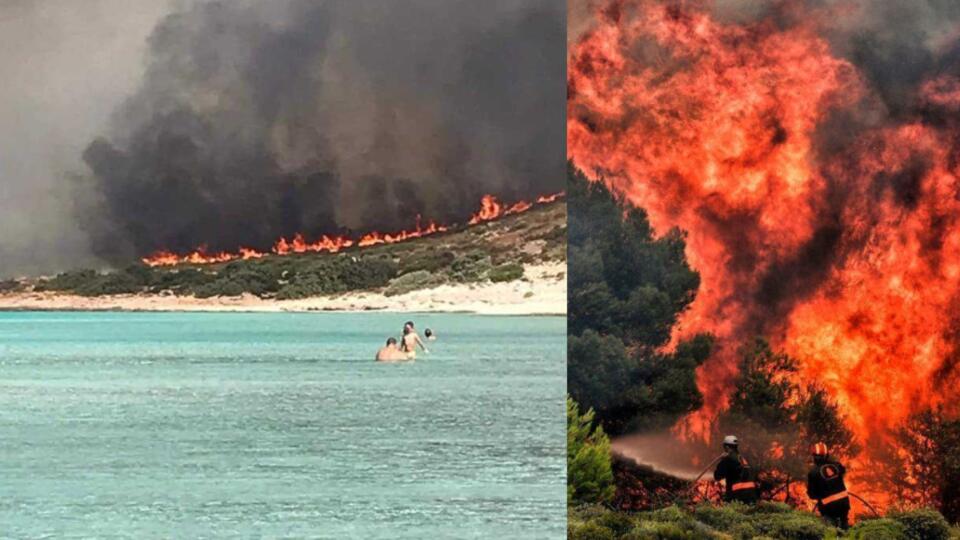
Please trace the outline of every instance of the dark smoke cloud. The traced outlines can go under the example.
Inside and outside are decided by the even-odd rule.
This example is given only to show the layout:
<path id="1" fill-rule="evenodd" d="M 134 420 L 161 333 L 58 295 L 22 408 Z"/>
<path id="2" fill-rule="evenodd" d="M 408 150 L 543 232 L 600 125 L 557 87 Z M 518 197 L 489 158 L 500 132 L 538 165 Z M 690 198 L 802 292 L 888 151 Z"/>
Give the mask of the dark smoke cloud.
<path id="1" fill-rule="evenodd" d="M 148 65 L 142 86 L 116 113 L 113 130 L 90 143 L 82 155 L 91 172 L 83 188 L 96 196 L 79 212 L 96 254 L 115 263 L 159 249 L 188 250 L 205 243 L 209 249 L 267 248 L 280 236 L 410 227 L 417 215 L 444 222 L 462 221 L 474 211 L 482 194 L 490 192 L 511 200 L 563 189 L 565 166 L 564 116 L 565 98 L 565 6 L 552 0 L 521 1 L 421 0 L 386 2 L 375 0 L 324 2 L 293 0 L 258 2 L 240 0 L 199 4 L 163 18 L 149 37 Z"/>

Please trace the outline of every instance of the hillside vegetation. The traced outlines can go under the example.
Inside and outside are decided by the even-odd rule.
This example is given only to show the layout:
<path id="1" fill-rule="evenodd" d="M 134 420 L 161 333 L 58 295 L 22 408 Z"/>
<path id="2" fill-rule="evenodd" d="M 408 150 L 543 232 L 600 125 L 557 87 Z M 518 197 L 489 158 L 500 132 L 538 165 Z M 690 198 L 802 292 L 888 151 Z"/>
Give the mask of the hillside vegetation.
<path id="1" fill-rule="evenodd" d="M 394 295 L 448 283 L 505 282 L 524 278 L 524 265 L 566 260 L 566 206 L 562 201 L 498 220 L 401 243 L 343 250 L 338 253 L 310 253 L 274 256 L 216 264 L 152 267 L 139 263 L 112 271 L 80 270 L 65 272 L 50 278 L 0 281 L 0 292 L 33 291 L 50 291 L 90 296 L 145 293 L 205 297 L 252 294 L 262 298 L 293 299 L 363 290 L 375 290 Z"/>
<path id="2" fill-rule="evenodd" d="M 568 513 L 568 540 L 755 540 L 776 539 L 799 540 L 840 539 L 863 540 L 948 540 L 960 538 L 960 530 L 949 527 L 942 515 L 932 510 L 916 510 L 905 512 L 892 512 L 883 518 L 863 519 L 846 532 L 842 532 L 825 524 L 819 517 L 809 512 L 794 509 L 783 503 L 764 502 L 754 506 L 732 503 L 721 506 L 704 504 L 688 509 L 672 506 L 651 511 L 631 513 L 613 512 L 601 506 L 582 506 L 570 509 Z"/>

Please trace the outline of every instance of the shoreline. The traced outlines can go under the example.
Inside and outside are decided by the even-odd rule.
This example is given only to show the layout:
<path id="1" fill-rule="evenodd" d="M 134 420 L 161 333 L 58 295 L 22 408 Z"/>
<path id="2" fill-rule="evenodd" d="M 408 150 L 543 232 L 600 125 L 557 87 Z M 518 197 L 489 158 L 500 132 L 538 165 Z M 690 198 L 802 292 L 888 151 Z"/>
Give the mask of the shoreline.
<path id="1" fill-rule="evenodd" d="M 389 297 L 375 291 L 362 291 L 292 300 L 263 299 L 249 294 L 233 297 L 197 298 L 158 294 L 141 294 L 88 297 L 51 292 L 32 292 L 0 293 L 0 311 L 81 311 L 144 312 L 267 312 L 318 313 L 341 312 L 465 313 L 485 315 L 544 316 L 565 316 L 567 309 L 566 297 L 567 287 L 565 262 L 525 266 L 525 279 L 503 283 L 448 284 Z"/>

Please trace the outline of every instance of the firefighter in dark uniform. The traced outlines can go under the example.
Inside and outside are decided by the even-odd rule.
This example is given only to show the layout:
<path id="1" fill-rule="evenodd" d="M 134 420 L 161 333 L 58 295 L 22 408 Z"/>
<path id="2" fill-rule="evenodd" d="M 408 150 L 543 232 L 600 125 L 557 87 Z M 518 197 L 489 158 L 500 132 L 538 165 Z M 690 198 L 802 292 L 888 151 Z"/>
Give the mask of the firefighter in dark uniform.
<path id="1" fill-rule="evenodd" d="M 725 484 L 724 501 L 737 501 L 750 504 L 757 502 L 759 498 L 759 490 L 754 471 L 748 462 L 739 452 L 739 442 L 736 436 L 730 435 L 724 438 L 723 447 L 725 454 L 718 463 L 714 473 L 714 479 L 718 481 L 723 480 Z"/>
<path id="2" fill-rule="evenodd" d="M 848 520 L 850 508 L 850 503 L 844 480 L 845 474 L 844 466 L 829 456 L 827 446 L 823 443 L 816 443 L 812 450 L 814 465 L 808 474 L 807 485 L 807 493 L 810 498 L 817 501 L 817 507 L 821 515 L 836 527 L 847 529 L 849 525 Z"/>

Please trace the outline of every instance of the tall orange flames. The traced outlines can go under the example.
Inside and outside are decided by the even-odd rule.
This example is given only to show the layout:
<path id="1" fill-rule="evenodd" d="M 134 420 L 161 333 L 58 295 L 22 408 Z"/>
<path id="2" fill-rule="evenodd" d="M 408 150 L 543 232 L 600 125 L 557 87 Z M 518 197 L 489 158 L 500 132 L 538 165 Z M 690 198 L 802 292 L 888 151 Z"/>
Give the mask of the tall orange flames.
<path id="1" fill-rule="evenodd" d="M 292 239 L 280 238 L 274 245 L 271 252 L 267 253 L 241 246 L 235 253 L 225 252 L 210 253 L 203 245 L 189 254 L 177 254 L 164 249 L 140 260 L 150 266 L 170 266 L 182 264 L 211 264 L 227 262 L 240 259 L 245 260 L 264 257 L 269 254 L 286 255 L 298 253 L 319 252 L 335 253 L 341 250 L 355 246 L 360 248 L 383 244 L 391 244 L 406 241 L 447 231 L 448 227 L 431 221 L 424 226 L 421 222 L 421 217 L 417 215 L 415 228 L 392 233 L 370 232 L 358 238 L 337 235 L 333 236 L 324 235 L 313 241 L 308 241 L 303 235 L 298 233 Z M 502 217 L 527 211 L 536 205 L 551 203 L 563 197 L 563 192 L 541 196 L 534 203 L 519 201 L 509 205 L 502 202 L 495 196 L 486 194 L 482 197 L 480 209 L 469 220 L 470 225 L 498 219 Z"/>
<path id="2" fill-rule="evenodd" d="M 676 226 L 687 233 L 687 256 L 702 277 L 698 297 L 676 327 L 674 341 L 703 331 L 716 335 L 719 349 L 697 374 L 707 405 L 690 423 L 701 434 L 724 404 L 735 367 L 735 349 L 749 338 L 760 333 L 801 362 L 800 377 L 823 385 L 835 398 L 861 442 L 890 430 L 915 410 L 960 398 L 956 363 L 960 341 L 960 160 L 954 150 L 956 121 L 927 122 L 920 117 L 884 118 L 881 104 L 856 66 L 834 55 L 818 27 L 818 13 L 789 26 L 764 20 L 741 24 L 719 23 L 705 9 L 614 1 L 598 13 L 596 24 L 569 51 L 568 151 L 577 166 L 604 179 L 646 210 L 659 233 Z M 942 75 L 919 86 L 917 109 L 954 114 L 960 111 L 960 80 Z M 833 132 L 854 131 L 853 142 L 831 143 Z"/>

